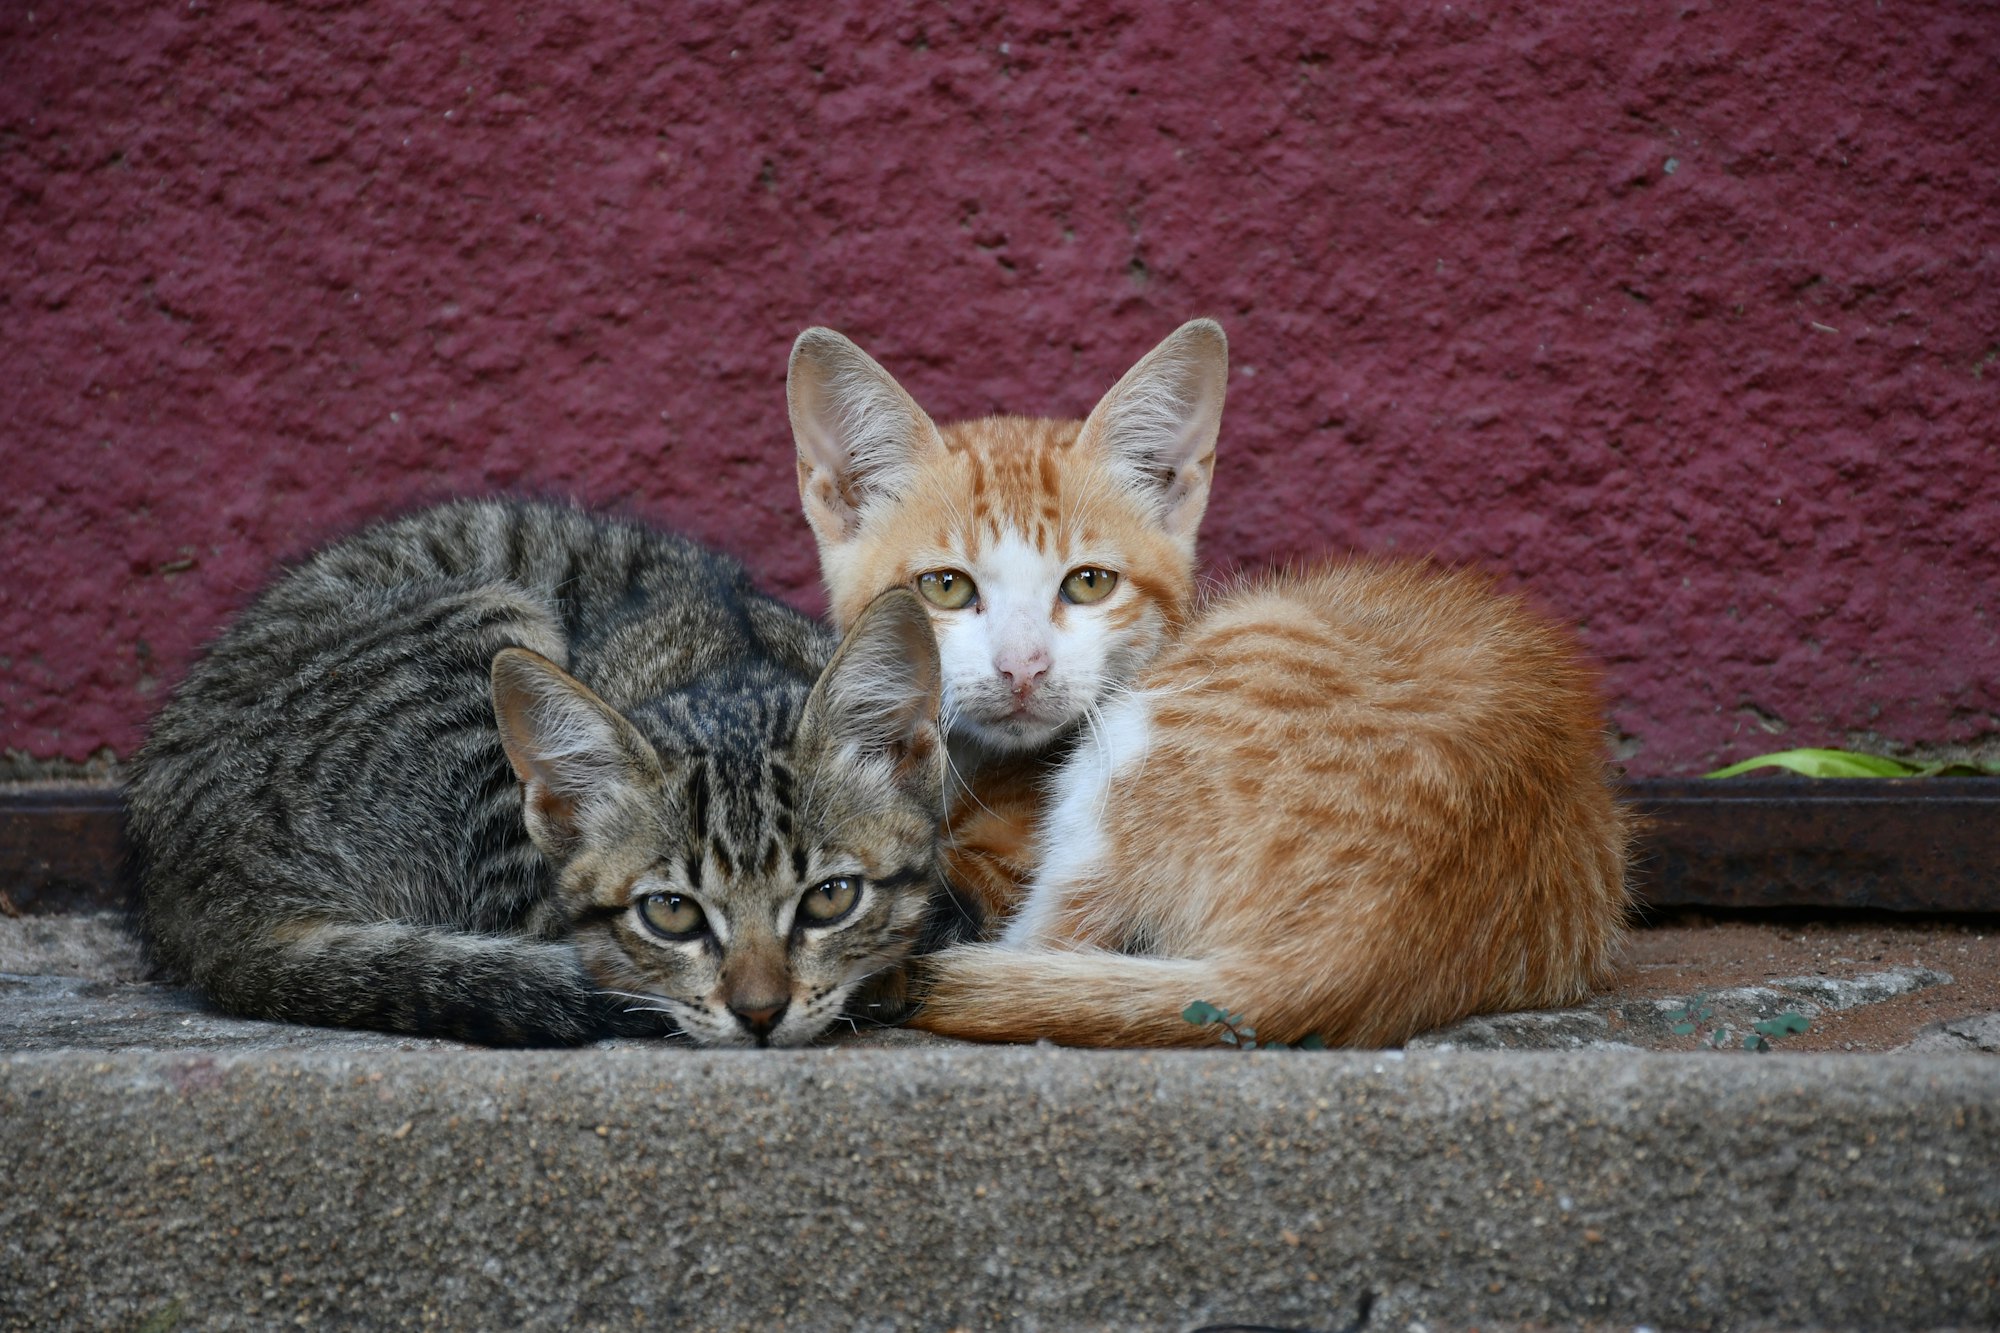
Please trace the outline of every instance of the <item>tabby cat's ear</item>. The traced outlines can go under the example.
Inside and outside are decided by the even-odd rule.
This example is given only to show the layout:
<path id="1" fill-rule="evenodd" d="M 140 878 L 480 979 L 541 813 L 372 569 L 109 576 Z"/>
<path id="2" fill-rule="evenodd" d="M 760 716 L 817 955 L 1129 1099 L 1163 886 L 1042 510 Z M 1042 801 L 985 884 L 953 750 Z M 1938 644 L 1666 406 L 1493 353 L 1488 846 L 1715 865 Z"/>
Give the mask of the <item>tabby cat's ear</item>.
<path id="1" fill-rule="evenodd" d="M 941 804 L 944 754 L 939 717 L 942 693 L 942 668 L 930 619 L 914 592 L 898 587 L 876 597 L 859 616 L 816 685 L 806 707 L 801 737 L 835 749 L 837 766 L 846 769 L 877 767 L 896 784 Z"/>
<path id="2" fill-rule="evenodd" d="M 916 460 L 943 445 L 934 422 L 880 365 L 842 334 L 816 326 L 799 334 L 791 353 L 787 381 L 788 409 L 797 447 L 799 487 L 806 515 L 822 545 L 838 545 L 854 536 L 868 502 L 879 495 L 892 495 L 914 473 Z"/>
<path id="3" fill-rule="evenodd" d="M 1185 323 L 1143 358 L 1099 401 L 1081 428 L 1080 442 L 1104 451 L 1128 478 L 1128 485 L 1144 496 L 1169 534 L 1191 543 L 1206 507 L 1227 381 L 1228 357 L 1226 338 L 1220 324 L 1206 318 Z"/>
<path id="4" fill-rule="evenodd" d="M 565 857 L 589 831 L 596 816 L 617 801 L 621 793 L 661 780 L 659 757 L 635 728 L 597 695 L 540 654 L 512 646 L 497 653 L 491 665 L 492 698 L 500 735 L 511 765 L 525 790 L 524 814 L 528 831 L 536 846 L 553 858 Z"/>

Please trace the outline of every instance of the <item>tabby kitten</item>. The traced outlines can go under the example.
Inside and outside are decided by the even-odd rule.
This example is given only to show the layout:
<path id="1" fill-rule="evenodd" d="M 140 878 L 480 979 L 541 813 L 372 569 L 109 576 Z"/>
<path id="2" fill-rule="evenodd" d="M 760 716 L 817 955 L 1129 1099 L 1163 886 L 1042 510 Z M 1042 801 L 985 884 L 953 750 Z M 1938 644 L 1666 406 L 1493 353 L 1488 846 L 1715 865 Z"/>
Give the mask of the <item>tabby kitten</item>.
<path id="1" fill-rule="evenodd" d="M 736 564 L 676 537 L 542 503 L 472 500 L 418 512 L 332 544 L 284 575 L 216 641 L 163 710 L 133 765 L 128 801 L 148 933 L 163 961 L 234 1014 L 509 1044 L 570 1044 L 609 1033 L 682 1033 L 703 1045 L 800 1045 L 825 1031 L 864 982 L 906 957 L 943 899 L 933 837 L 942 798 L 942 745 L 935 720 L 941 684 L 931 632 L 916 597 L 899 591 L 858 610 L 839 649 L 811 620 L 753 591 Z"/>
<path id="2" fill-rule="evenodd" d="M 1300 575 L 1268 577 L 1197 602 L 1193 545 L 1209 490 L 1227 373 L 1226 339 L 1211 320 L 1181 327 L 1118 382 L 1083 422 L 995 418 L 938 427 L 879 365 L 835 332 L 810 329 L 794 345 L 788 389 L 805 511 L 818 540 L 836 621 L 849 624 L 881 590 L 906 585 L 923 594 L 939 638 L 951 748 L 969 788 L 955 803 L 950 866 L 1009 920 L 997 944 L 960 946 L 927 961 L 932 988 L 916 1025 L 953 1037 L 1108 1046 L 1212 1044 L 1215 1035 L 1179 1016 L 1197 999 L 1246 1015 L 1262 1040 L 1381 1045 L 1478 1011 L 1570 1003 L 1607 978 L 1624 912 L 1627 828 L 1604 783 L 1597 688 L 1571 637 L 1474 574 L 1370 561 L 1332 562 Z"/>

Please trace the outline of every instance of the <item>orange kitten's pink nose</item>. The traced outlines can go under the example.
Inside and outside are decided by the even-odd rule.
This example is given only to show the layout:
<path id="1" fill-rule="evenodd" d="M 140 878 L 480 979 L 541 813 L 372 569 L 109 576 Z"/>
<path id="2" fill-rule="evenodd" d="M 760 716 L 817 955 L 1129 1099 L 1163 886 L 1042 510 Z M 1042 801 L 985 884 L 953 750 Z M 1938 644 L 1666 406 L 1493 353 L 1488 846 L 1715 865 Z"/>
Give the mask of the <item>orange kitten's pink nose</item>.
<path id="1" fill-rule="evenodd" d="M 1011 690 L 1018 696 L 1024 696 L 1047 675 L 1051 662 L 1047 651 L 1039 648 L 1023 653 L 1003 653 L 995 659 L 995 668 L 1007 681 Z"/>

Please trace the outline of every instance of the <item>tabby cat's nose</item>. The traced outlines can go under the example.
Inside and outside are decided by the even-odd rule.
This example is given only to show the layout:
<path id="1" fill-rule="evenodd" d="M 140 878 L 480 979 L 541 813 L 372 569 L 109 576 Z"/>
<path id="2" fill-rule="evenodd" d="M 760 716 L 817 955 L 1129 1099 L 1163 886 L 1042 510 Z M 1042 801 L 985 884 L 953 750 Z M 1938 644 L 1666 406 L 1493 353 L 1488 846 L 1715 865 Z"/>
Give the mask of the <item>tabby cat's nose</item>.
<path id="1" fill-rule="evenodd" d="M 770 1034 L 781 1021 L 789 1006 L 788 1000 L 778 1000 L 767 1003 L 761 1002 L 742 1004 L 730 1003 L 730 1011 L 760 1042 Z"/>

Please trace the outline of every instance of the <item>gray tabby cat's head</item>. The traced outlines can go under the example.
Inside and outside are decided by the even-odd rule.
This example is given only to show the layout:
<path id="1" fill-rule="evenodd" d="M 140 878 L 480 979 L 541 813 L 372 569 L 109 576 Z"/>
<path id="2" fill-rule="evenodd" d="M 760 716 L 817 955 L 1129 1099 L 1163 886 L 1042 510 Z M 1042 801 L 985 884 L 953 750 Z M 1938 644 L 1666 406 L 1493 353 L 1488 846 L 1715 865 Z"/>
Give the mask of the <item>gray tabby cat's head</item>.
<path id="1" fill-rule="evenodd" d="M 672 728 L 652 727 L 654 739 L 552 663 L 525 649 L 504 649 L 493 661 L 493 696 L 503 742 L 522 785 L 528 832 L 553 865 L 584 965 L 600 989 L 627 997 L 633 1009 L 663 1011 L 687 1035 L 704 1046 L 801 1045 L 827 1029 L 861 981 L 898 963 L 912 948 L 937 881 L 935 831 L 942 802 L 944 753 L 937 725 L 942 678 L 929 621 L 914 595 L 900 589 L 877 600 L 857 621 L 804 703 L 746 695 L 739 705 L 763 720 L 733 727 L 725 716 L 697 746 L 676 741 Z"/>

